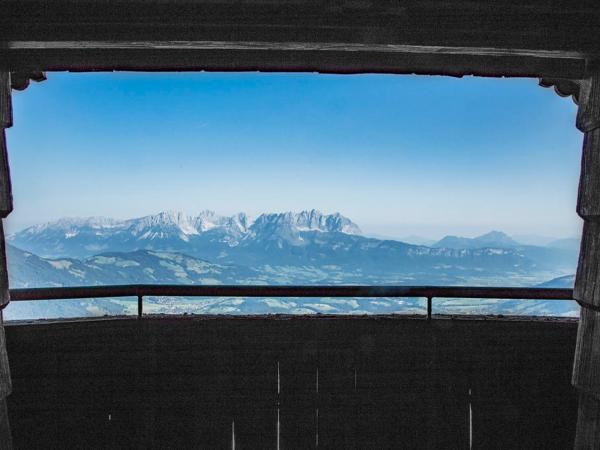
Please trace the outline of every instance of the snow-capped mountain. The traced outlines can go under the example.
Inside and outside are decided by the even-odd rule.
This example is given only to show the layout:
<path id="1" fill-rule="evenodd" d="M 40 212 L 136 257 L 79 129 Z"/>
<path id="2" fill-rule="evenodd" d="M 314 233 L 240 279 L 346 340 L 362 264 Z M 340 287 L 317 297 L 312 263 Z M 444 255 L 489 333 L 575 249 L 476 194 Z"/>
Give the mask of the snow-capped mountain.
<path id="1" fill-rule="evenodd" d="M 349 234 L 361 234 L 359 227 L 347 218 L 338 213 L 327 215 L 322 214 L 319 210 L 304 211 L 296 214 L 290 212 L 275 214 L 264 214 L 258 217 L 252 226 L 253 231 L 257 233 L 262 232 L 276 232 L 285 229 L 293 232 L 304 231 L 337 232 Z"/>
<path id="2" fill-rule="evenodd" d="M 223 217 L 210 210 L 193 215 L 176 212 L 164 212 L 154 215 L 124 220 L 104 218 L 66 219 L 31 227 L 8 237 L 10 244 L 42 257 L 84 259 L 101 253 L 146 250 L 183 253 L 198 258 L 222 264 L 240 264 L 251 267 L 268 266 L 314 266 L 333 265 L 365 271 L 373 270 L 389 272 L 388 267 L 398 270 L 426 270 L 431 274 L 435 267 L 464 267 L 466 271 L 477 270 L 499 273 L 504 271 L 547 270 L 557 274 L 572 272 L 578 254 L 572 251 L 530 246 L 521 246 L 503 233 L 493 232 L 474 239 L 458 238 L 447 238 L 430 247 L 408 244 L 398 241 L 362 237 L 359 227 L 349 219 L 338 213 L 326 215 L 316 210 L 298 212 L 265 213 L 252 220 L 243 213 Z"/>
<path id="3" fill-rule="evenodd" d="M 143 217 L 125 220 L 118 220 L 107 218 L 82 218 L 64 219 L 40 225 L 33 226 L 9 236 L 9 242 L 19 247 L 39 255 L 49 257 L 75 257 L 80 258 L 107 251 L 132 251 L 138 249 L 170 250 L 188 252 L 199 256 L 200 249 L 224 243 L 226 247 L 238 246 L 242 240 L 268 236 L 298 241 L 301 233 L 317 231 L 350 234 L 360 234 L 360 230 L 356 224 L 338 213 L 327 215 L 316 210 L 296 212 L 262 214 L 253 222 L 244 212 L 229 216 L 221 216 L 212 211 L 203 211 L 195 215 L 190 215 L 179 212 L 164 212 Z"/>

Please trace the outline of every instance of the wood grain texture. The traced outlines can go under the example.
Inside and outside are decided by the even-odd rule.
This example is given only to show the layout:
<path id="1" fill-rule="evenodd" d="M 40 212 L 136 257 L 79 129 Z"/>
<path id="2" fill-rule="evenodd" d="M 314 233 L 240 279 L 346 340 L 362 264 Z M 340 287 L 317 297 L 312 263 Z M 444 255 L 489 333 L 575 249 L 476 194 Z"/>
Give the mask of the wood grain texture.
<path id="1" fill-rule="evenodd" d="M 5 129 L 0 127 L 0 218 L 4 218 L 8 216 L 13 209 L 13 205 L 12 186 L 8 158 L 8 151 L 5 133 Z M 2 241 L 4 238 L 2 235 Z"/>
<path id="2" fill-rule="evenodd" d="M 12 450 L 12 437 L 7 406 L 6 398 L 12 391 L 12 382 L 7 352 L 6 339 L 2 314 L 0 309 L 0 449 Z M 8 279 L 4 280 L 0 276 L 0 288 L 4 292 L 8 292 Z M 0 228 L 0 235 L 3 242 L 4 238 L 3 230 Z"/>
<path id="3" fill-rule="evenodd" d="M 8 400 L 16 448 L 52 447 L 59 442 L 62 448 L 190 448 L 231 449 L 231 424 L 236 421 L 236 448 L 277 448 L 276 410 L 280 408 L 280 449 L 315 448 L 317 429 L 321 448 L 397 449 L 399 441 L 406 448 L 469 448 L 469 402 L 474 406 L 473 448 L 499 449 L 516 448 L 569 448 L 574 441 L 576 396 L 569 382 L 576 334 L 576 323 L 478 320 L 438 320 L 430 322 L 414 319 L 350 318 L 243 319 L 149 318 L 6 326 L 14 390 Z M 280 392 L 277 396 L 277 362 Z"/>
<path id="4" fill-rule="evenodd" d="M 594 306 L 600 306 L 600 222 L 592 220 L 585 220 L 583 228 L 581 248 L 573 293 L 573 298 L 582 304 L 588 304 Z"/>
<path id="5" fill-rule="evenodd" d="M 280 50 L 274 45 L 271 49 L 249 48 L 220 49 L 176 48 L 160 48 L 137 46 L 112 48 L 96 47 L 92 46 L 60 49 L 50 48 L 21 48 L 9 50 L 0 48 L 0 67 L 10 70 L 59 71 L 63 70 L 84 71 L 96 70 L 179 71 L 251 71 L 274 72 L 309 72 L 351 74 L 356 73 L 433 74 L 456 76 L 471 75 L 491 76 L 580 78 L 585 76 L 585 59 L 568 57 L 551 58 L 545 57 L 516 55 L 480 55 L 474 50 L 464 54 L 391 51 L 345 51 L 341 45 L 335 50 Z"/>
<path id="6" fill-rule="evenodd" d="M 3 309 L 8 303 L 10 299 L 9 287 L 8 278 L 8 270 L 6 256 L 6 250 L 5 239 L 2 220 L 0 220 L 0 309 Z"/>
<path id="7" fill-rule="evenodd" d="M 600 127 L 584 133 L 580 177 L 577 204 L 577 213 L 585 220 L 600 220 Z M 589 247 L 590 254 L 588 256 L 588 247 L 582 246 L 582 256 L 585 252 L 585 260 L 581 262 L 587 264 L 590 258 L 600 258 L 600 254 L 596 253 L 596 247 Z M 594 236 L 588 236 L 586 241 L 588 245 L 595 245 L 598 243 L 594 240 Z M 596 227 L 589 229 L 587 233 L 593 233 L 599 231 Z M 593 273 L 588 273 L 588 276 L 593 276 Z M 585 283 L 585 279 L 580 281 Z"/>
<path id="8" fill-rule="evenodd" d="M 581 84 L 581 80 L 568 79 L 562 78 L 541 78 L 539 81 L 539 85 L 542 87 L 548 88 L 552 87 L 558 95 L 563 97 L 567 97 L 571 96 L 574 102 L 578 105 Z"/>
<path id="9" fill-rule="evenodd" d="M 10 72 L 6 71 L 0 71 L 0 128 L 8 128 L 12 126 L 13 121 L 12 110 L 11 89 Z"/>
<path id="10" fill-rule="evenodd" d="M 12 191 L 8 159 L 8 152 L 5 134 L 5 129 L 12 126 L 13 119 L 12 114 L 11 89 L 11 77 L 9 71 L 0 71 L 0 218 L 4 218 L 12 211 L 13 207 Z M 2 301 L 0 294 L 0 305 Z"/>
<path id="11" fill-rule="evenodd" d="M 3 13 L 0 17 L 0 41 L 66 41 L 70 40 L 145 41 L 160 36 L 161 40 L 230 41 L 358 42 L 371 42 L 397 44 L 465 46 L 595 51 L 600 47 L 595 33 L 600 22 L 600 13 L 595 2 L 590 0 L 573 0 L 567 8 L 562 5 L 535 0 L 511 1 L 482 0 L 478 1 L 344 0 L 329 2 L 302 0 L 279 2 L 261 0 L 235 1 L 211 0 L 194 0 L 167 2 L 163 0 L 108 0 L 104 1 L 54 0 L 50 8 L 47 1 L 3 0 Z"/>
<path id="12" fill-rule="evenodd" d="M 99 1 L 54 0 L 50 8 L 47 1 L 4 0 L 0 17 L 0 61 L 13 70 L 206 70 L 315 71 L 327 73 L 424 73 L 454 75 L 516 76 L 579 78 L 586 77 L 586 61 L 600 55 L 600 42 L 596 38 L 600 14 L 593 1 L 579 0 L 568 8 L 535 0 L 521 1 L 397 1 L 345 0 L 325 3 L 312 0 L 277 2 L 254 0 L 240 2 L 208 0 L 166 2 L 162 0 L 132 1 L 115 0 Z"/>
<path id="13" fill-rule="evenodd" d="M 585 79 L 580 82 L 580 90 L 579 107 L 576 122 L 576 126 L 583 132 L 589 132 L 600 127 L 600 71 L 596 71 L 593 75 Z M 600 172 L 595 174 L 600 178 Z M 600 148 L 596 148 L 597 152 Z"/>
<path id="14" fill-rule="evenodd" d="M 0 398 L 4 398 L 9 395 L 12 391 L 12 385 L 10 372 L 10 368 L 8 359 L 6 347 L 6 341 L 3 320 L 0 311 Z"/>
<path id="15" fill-rule="evenodd" d="M 577 342 L 575 352 L 574 364 L 572 380 L 572 384 L 581 391 L 596 397 L 600 400 L 600 313 L 587 308 L 582 308 L 578 330 Z"/>
<path id="16" fill-rule="evenodd" d="M 31 80 L 38 82 L 43 81 L 47 78 L 44 73 L 40 71 L 34 72 L 12 72 L 10 75 L 10 84 L 12 89 L 18 90 L 22 90 L 26 89 L 29 85 Z"/>
<path id="17" fill-rule="evenodd" d="M 13 443 L 11 433 L 9 416 L 8 411 L 7 402 L 5 397 L 0 397 L 0 448 L 4 450 L 11 450 L 13 447 Z"/>
<path id="18" fill-rule="evenodd" d="M 572 379 L 572 384 L 580 391 L 578 419 L 574 449 L 595 449 L 600 447 L 600 313 L 598 309 L 600 305 L 600 73 L 596 72 L 593 75 L 579 82 L 579 108 L 575 125 L 584 133 L 583 150 L 577 208 L 577 212 L 584 220 L 583 234 L 573 296 L 583 306 L 580 316 Z"/>
<path id="19" fill-rule="evenodd" d="M 579 397 L 579 401 L 577 425 L 576 436 L 574 446 L 574 450 L 592 450 L 600 448 L 600 399 L 581 393 Z"/>

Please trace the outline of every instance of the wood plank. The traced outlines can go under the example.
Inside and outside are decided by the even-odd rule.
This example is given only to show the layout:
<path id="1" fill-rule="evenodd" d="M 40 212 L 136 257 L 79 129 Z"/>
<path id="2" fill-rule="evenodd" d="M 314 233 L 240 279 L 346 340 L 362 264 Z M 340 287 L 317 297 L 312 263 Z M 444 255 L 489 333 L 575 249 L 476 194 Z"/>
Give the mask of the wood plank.
<path id="1" fill-rule="evenodd" d="M 42 0 L 4 0 L 1 18 L 0 40 L 10 41 L 37 40 L 128 40 L 140 42 L 159 35 L 168 40 L 232 40 L 235 36 L 241 41 L 308 41 L 339 42 L 366 41 L 388 43 L 464 46 L 466 42 L 489 47 L 560 49 L 579 47 L 586 49 L 598 49 L 598 43 L 594 35 L 600 16 L 593 0 L 576 0 L 567 8 L 534 0 L 520 2 L 483 0 L 476 3 L 465 1 L 445 2 L 441 0 L 424 2 L 403 1 L 346 0 L 326 4 L 312 0 L 297 0 L 281 2 L 252 0 L 241 3 L 228 0 L 165 1 L 161 0 L 124 0 L 92 1 L 54 0 L 51 8 Z"/>
<path id="2" fill-rule="evenodd" d="M 162 0 L 136 1 L 110 0 L 104 2 L 55 0 L 50 8 L 45 1 L 5 0 L 0 18 L 0 63 L 14 70 L 207 70 L 316 71 L 326 73 L 423 73 L 453 75 L 518 76 L 539 76 L 565 78 L 583 78 L 587 75 L 586 61 L 600 56 L 600 44 L 595 36 L 600 23 L 600 14 L 592 0 L 579 0 L 568 8 L 532 0 L 523 2 L 461 1 L 445 2 L 440 0 L 427 2 L 346 0 L 324 4 L 313 0 L 278 2 L 259 0 L 240 2 L 211 0 L 166 2 Z"/>
<path id="3" fill-rule="evenodd" d="M 2 314 L 0 310 L 0 398 L 6 398 L 12 391 L 12 384 L 10 368 L 7 351 L 5 331 L 4 328 Z"/>
<path id="4" fill-rule="evenodd" d="M 600 127 L 600 69 L 596 66 L 584 80 L 580 81 L 579 105 L 576 122 L 577 128 L 584 132 L 589 132 Z M 589 65 L 596 65 L 595 61 Z M 599 147 L 595 147 L 597 152 Z"/>
<path id="5" fill-rule="evenodd" d="M 600 220 L 600 203 L 598 200 L 600 197 L 600 128 L 596 128 L 585 133 L 583 143 L 581 170 L 577 204 L 577 212 L 584 220 Z M 591 260 L 597 257 L 596 234 L 598 230 L 595 225 L 589 224 L 583 231 L 582 249 L 586 249 L 580 253 L 580 263 L 586 266 L 591 263 Z M 585 295 L 577 285 L 579 283 L 586 283 L 586 278 L 579 277 L 575 289 L 578 295 Z M 575 297 L 578 299 L 583 300 L 583 297 Z M 585 267 L 581 268 L 585 271 Z"/>
<path id="6" fill-rule="evenodd" d="M 11 432 L 10 422 L 9 418 L 7 405 L 6 398 L 3 396 L 0 400 L 0 448 L 4 449 L 9 450 L 13 448 L 13 444 Z"/>
<path id="7" fill-rule="evenodd" d="M 512 437 L 519 432 L 527 443 L 545 437 L 564 436 L 564 442 L 573 440 L 574 425 L 568 378 L 575 337 L 575 323 L 481 321 L 342 318 L 248 319 L 145 318 L 141 321 L 136 319 L 7 326 L 7 344 L 12 356 L 14 393 L 8 398 L 16 448 L 35 448 L 62 443 L 77 448 L 101 447 L 106 448 L 231 448 L 232 422 L 236 421 L 236 447 L 276 448 L 276 405 L 280 407 L 280 449 L 315 448 L 317 424 L 320 431 L 320 448 L 398 448 L 400 442 L 407 448 L 466 448 L 464 426 L 467 420 L 465 385 L 480 375 L 478 398 L 490 407 L 485 418 L 480 407 L 476 422 L 495 435 L 497 443 L 516 442 L 493 433 L 505 430 Z M 512 402 L 526 425 L 516 426 L 514 417 L 501 414 Z M 280 368 L 280 396 L 275 391 L 277 361 Z M 316 392 L 316 368 L 320 369 L 319 396 Z M 542 423 L 551 424 L 552 429 L 543 431 Z M 353 366 L 357 372 L 355 392 Z M 498 382 L 483 382 L 488 377 Z"/>
<path id="8" fill-rule="evenodd" d="M 4 218 L 12 211 L 13 207 L 12 191 L 9 166 L 8 161 L 8 151 L 6 142 L 5 129 L 12 126 L 13 119 L 12 112 L 11 89 L 11 81 L 10 72 L 6 71 L 0 71 L 0 168 L 0 218 Z M 4 242 L 2 245 L 0 257 L 5 259 L 4 252 Z M 4 294 L 0 298 L 0 307 L 7 302 L 3 302 Z M 2 234 L 2 241 L 4 240 L 4 235 Z M 0 273 L 2 264 L 0 261 Z"/>
<path id="9" fill-rule="evenodd" d="M 294 321 L 283 325 L 287 328 L 281 328 L 281 338 L 277 346 L 279 353 L 277 359 L 279 376 L 278 389 L 279 421 L 279 440 L 280 448 L 285 450 L 298 448 L 309 449 L 316 448 L 316 438 L 318 430 L 317 403 L 317 387 L 318 350 L 320 342 L 317 338 L 316 327 L 314 323 L 303 325 Z"/>
<path id="10" fill-rule="evenodd" d="M 322 342 L 324 348 L 320 348 L 318 363 L 318 391 L 317 395 L 318 415 L 319 448 L 341 448 L 350 450 L 357 447 L 356 439 L 357 429 L 356 425 L 357 401 L 355 382 L 356 363 L 353 345 L 347 342 L 338 342 L 336 346 L 331 346 L 331 339 L 324 338 Z"/>
<path id="11" fill-rule="evenodd" d="M 478 334 L 470 329 L 458 335 L 453 332 L 446 322 L 435 323 L 431 320 L 431 366 L 427 374 L 428 394 L 425 398 L 429 412 L 428 419 L 428 430 L 430 434 L 427 438 L 428 448 L 469 448 L 469 422 L 468 393 L 472 383 L 473 359 L 473 347 L 478 340 L 473 338 Z"/>
<path id="12" fill-rule="evenodd" d="M 117 70 L 150 71 L 222 71 L 307 72 L 353 74 L 363 73 L 424 74 L 457 76 L 470 75 L 489 76 L 582 78 L 586 73 L 585 58 L 511 55 L 477 55 L 477 47 L 463 54 L 428 52 L 411 52 L 323 50 L 279 50 L 275 42 L 272 49 L 207 49 L 157 48 L 124 47 L 118 48 L 95 47 L 92 42 L 88 48 L 48 49 L 40 48 L 0 49 L 0 69 L 43 71 L 108 71 Z"/>
<path id="13" fill-rule="evenodd" d="M 4 128 L 0 128 L 0 218 L 5 218 L 12 212 L 13 206 L 12 188 L 10 176 L 10 172 L 8 160 L 8 150 L 6 141 L 5 130 Z"/>
<path id="14" fill-rule="evenodd" d="M 577 338 L 577 343 L 575 351 L 575 358 L 572 381 L 573 385 L 580 390 L 592 395 L 600 396 L 600 348 L 597 343 L 600 342 L 600 313 L 587 308 L 582 308 L 581 312 Z"/>
<path id="15" fill-rule="evenodd" d="M 251 349 L 245 348 L 231 355 L 231 363 L 234 370 L 232 374 L 232 394 L 228 400 L 232 406 L 235 429 L 235 449 L 250 450 L 261 448 L 276 448 L 277 436 L 277 364 L 267 345 L 263 350 L 256 348 Z"/>
<path id="16" fill-rule="evenodd" d="M 579 403 L 576 438 L 574 445 L 574 449 L 595 449 L 600 448 L 600 400 L 589 395 L 582 395 L 579 398 Z"/>
<path id="17" fill-rule="evenodd" d="M 10 299 L 9 287 L 8 278 L 8 269 L 6 257 L 6 253 L 5 240 L 3 226 L 3 221 L 0 217 L 0 310 L 5 307 L 8 303 Z"/>
<path id="18" fill-rule="evenodd" d="M 473 336 L 474 348 L 471 389 L 473 394 L 470 399 L 473 442 L 473 448 L 499 449 L 510 448 L 571 448 L 574 429 L 573 418 L 576 412 L 576 398 L 569 385 L 572 362 L 562 355 L 572 352 L 572 347 L 551 334 L 547 335 L 544 342 L 540 342 L 524 329 L 513 329 L 511 335 L 478 333 Z M 557 403 L 561 405 L 562 415 L 554 415 Z"/>
<path id="19" fill-rule="evenodd" d="M 10 72 L 6 71 L 0 71 L 0 128 L 8 128 L 12 126 L 13 121 L 12 108 L 11 89 Z"/>
<path id="20" fill-rule="evenodd" d="M 600 306 L 600 292 L 597 288 L 600 278 L 600 221 L 590 220 L 585 220 L 583 228 L 583 232 L 580 252 L 573 294 L 573 298 L 583 305 L 591 305 L 592 308 Z"/>

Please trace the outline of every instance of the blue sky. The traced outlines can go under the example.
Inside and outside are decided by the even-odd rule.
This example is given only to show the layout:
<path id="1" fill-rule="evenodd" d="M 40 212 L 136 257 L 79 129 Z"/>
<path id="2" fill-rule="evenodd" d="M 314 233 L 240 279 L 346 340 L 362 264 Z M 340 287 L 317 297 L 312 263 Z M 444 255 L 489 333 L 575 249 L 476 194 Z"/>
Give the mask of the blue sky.
<path id="1" fill-rule="evenodd" d="M 436 238 L 448 234 L 473 235 L 496 228 L 514 234 L 531 233 L 561 237 L 578 235 L 580 226 L 575 210 L 582 136 L 574 127 L 576 108 L 572 102 L 536 85 L 537 80 L 400 76 L 385 75 L 245 74 L 194 73 L 170 74 L 110 73 L 86 74 L 49 73 L 46 81 L 14 94 L 14 127 L 7 132 L 16 209 L 8 220 L 8 231 L 66 216 L 104 215 L 120 218 L 139 216 L 165 210 L 197 211 L 209 208 L 224 214 L 244 211 L 254 216 L 262 212 L 318 208 L 325 212 L 339 211 L 357 222 L 366 232 L 398 237 L 413 234 Z"/>

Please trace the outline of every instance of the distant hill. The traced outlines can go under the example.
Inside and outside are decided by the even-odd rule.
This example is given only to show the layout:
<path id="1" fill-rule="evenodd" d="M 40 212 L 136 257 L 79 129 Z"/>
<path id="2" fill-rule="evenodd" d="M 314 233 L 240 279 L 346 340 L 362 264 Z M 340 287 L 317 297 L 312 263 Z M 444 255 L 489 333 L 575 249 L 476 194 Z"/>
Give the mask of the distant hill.
<path id="1" fill-rule="evenodd" d="M 400 238 L 399 240 L 407 243 L 417 245 L 430 246 L 430 247 L 434 245 L 436 241 L 435 240 L 416 235 L 411 235 Z"/>
<path id="2" fill-rule="evenodd" d="M 247 267 L 216 264 L 179 253 L 140 250 L 125 253 L 121 252 L 104 253 L 81 260 L 70 258 L 43 258 L 10 245 L 7 245 L 10 287 L 15 288 L 33 287 L 126 284 L 151 283 L 174 284 L 226 284 L 247 283 L 262 279 L 257 272 Z"/>
<path id="3" fill-rule="evenodd" d="M 80 260 L 72 258 L 43 258 L 9 245 L 7 251 L 11 288 L 34 287 L 149 283 L 190 284 L 360 284 L 470 284 L 464 264 L 475 264 L 478 269 L 470 271 L 477 274 L 479 282 L 489 276 L 488 283 L 493 285 L 499 275 L 506 280 L 503 284 L 510 284 L 511 276 L 521 273 L 508 265 L 503 273 L 499 273 L 496 257 L 513 259 L 514 253 L 503 254 L 497 250 L 460 250 L 438 249 L 454 265 L 440 264 L 422 247 L 409 247 L 413 251 L 403 255 L 414 262 L 423 257 L 421 273 L 393 267 L 374 273 L 358 272 L 337 266 L 265 266 L 258 268 L 218 264 L 179 253 L 144 250 L 104 253 Z M 318 313 L 423 313 L 421 299 L 317 299 L 307 298 L 285 299 L 242 299 L 236 298 L 194 299 L 175 298 L 147 298 L 145 311 L 157 313 L 230 313 L 234 314 L 279 313 L 305 314 Z M 135 312 L 135 302 L 125 299 L 97 299 L 38 302 L 12 302 L 5 310 L 6 320 L 131 314 Z M 558 314 L 577 315 L 577 307 L 571 302 L 556 302 L 486 301 L 482 304 L 457 300 L 439 300 L 437 310 L 460 314 Z M 560 287 L 573 281 L 571 275 L 542 284 L 549 287 Z M 526 275 L 535 266 L 524 266 Z M 493 267 L 486 271 L 479 267 L 487 264 Z"/>
<path id="4" fill-rule="evenodd" d="M 558 248 L 566 250 L 579 251 L 581 241 L 577 238 L 568 238 L 564 239 L 560 239 L 552 241 L 546 245 L 547 247 Z"/>
<path id="5" fill-rule="evenodd" d="M 555 278 L 545 282 L 538 285 L 538 287 L 551 288 L 573 288 L 575 281 L 575 274 Z"/>
<path id="6" fill-rule="evenodd" d="M 9 271 L 9 284 L 11 288 L 69 286 L 91 286 L 113 284 L 225 284 L 264 283 L 262 275 L 248 268 L 214 264 L 182 254 L 140 250 L 128 253 L 107 253 L 80 260 L 69 258 L 51 259 L 39 257 L 8 244 L 7 255 Z M 70 300 L 35 302 L 11 302 L 4 312 L 4 318 L 8 320 L 46 318 L 58 318 L 130 314 L 135 312 L 135 304 L 123 299 L 102 298 L 90 300 Z M 191 306 L 184 299 L 158 300 L 147 299 L 147 304 L 154 305 L 156 312 L 167 313 L 183 313 L 198 309 L 202 312 L 225 313 L 229 310 L 221 304 L 225 300 L 194 301 Z"/>
<path id="7" fill-rule="evenodd" d="M 446 236 L 439 241 L 433 244 L 432 247 L 439 248 L 469 249 L 478 248 L 483 248 L 487 247 L 492 248 L 511 248 L 520 246 L 520 244 L 504 233 L 499 231 L 493 231 L 474 238 L 470 238 L 455 236 Z"/>
<path id="8" fill-rule="evenodd" d="M 557 245 L 538 246 L 521 244 L 503 232 L 493 231 L 474 238 L 469 238 L 453 236 L 447 236 L 434 244 L 434 248 L 472 249 L 483 248 L 489 248 L 510 249 L 537 263 L 539 267 L 551 267 L 563 271 L 576 269 L 579 251 L 579 246 L 574 244 L 574 240 L 568 239 L 558 241 L 554 241 Z"/>

